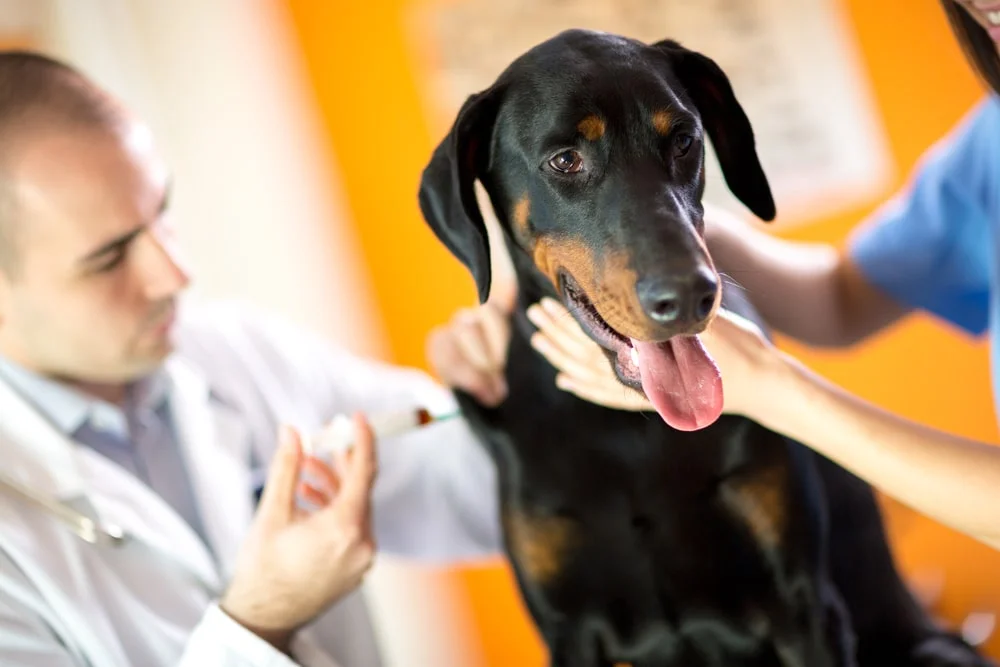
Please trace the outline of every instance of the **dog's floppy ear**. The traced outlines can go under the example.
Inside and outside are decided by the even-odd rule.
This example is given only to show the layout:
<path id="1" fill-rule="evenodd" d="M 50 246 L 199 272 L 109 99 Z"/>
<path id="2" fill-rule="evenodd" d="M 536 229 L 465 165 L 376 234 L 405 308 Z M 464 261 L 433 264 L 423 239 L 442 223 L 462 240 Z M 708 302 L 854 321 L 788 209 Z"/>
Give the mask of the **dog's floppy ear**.
<path id="1" fill-rule="evenodd" d="M 438 238 L 471 272 L 476 283 L 480 302 L 485 302 L 489 294 L 491 281 L 490 252 L 486 226 L 477 202 L 474 186 L 475 181 L 484 171 L 489 157 L 491 137 L 499 106 L 500 92 L 496 86 L 469 97 L 461 108 L 450 131 L 437 147 L 429 163 L 423 172 L 419 190 L 419 203 L 423 215 Z"/>
<path id="2" fill-rule="evenodd" d="M 665 40 L 652 45 L 668 55 L 672 64 L 672 70 L 696 105 L 704 126 L 711 140 L 728 187 L 758 218 L 769 221 L 774 219 L 776 211 L 772 193 L 756 152 L 754 136 L 750 122 L 736 98 L 728 78 L 719 66 L 710 58 L 685 48 L 673 40 Z"/>

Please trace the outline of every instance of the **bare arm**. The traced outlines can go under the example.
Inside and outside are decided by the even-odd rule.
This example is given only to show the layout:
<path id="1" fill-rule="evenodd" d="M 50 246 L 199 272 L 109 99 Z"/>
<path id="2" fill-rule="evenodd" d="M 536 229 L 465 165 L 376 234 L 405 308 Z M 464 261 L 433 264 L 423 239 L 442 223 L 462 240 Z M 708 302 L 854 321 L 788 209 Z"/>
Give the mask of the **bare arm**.
<path id="1" fill-rule="evenodd" d="M 769 326 L 786 335 L 817 347 L 847 347 L 892 324 L 906 314 L 907 310 L 867 283 L 858 270 L 844 252 L 829 244 L 796 242 L 779 238 L 722 210 L 706 206 L 706 240 L 716 266 L 744 289 Z"/>
<path id="2" fill-rule="evenodd" d="M 896 499 L 995 548 L 1000 548 L 1000 448 L 941 432 L 887 412 L 831 384 L 767 342 L 753 326 L 730 314 L 717 317 L 701 337 L 725 378 L 725 411 L 747 416 L 818 451 Z M 540 330 L 531 342 L 559 371 L 557 385 L 583 399 L 618 409 L 653 410 L 643 395 L 622 388 L 599 347 L 586 336 L 559 303 L 547 301 L 528 312 Z"/>
<path id="3" fill-rule="evenodd" d="M 785 355 L 781 355 L 764 394 L 770 397 L 749 410 L 749 415 L 775 430 L 805 443 L 896 499 L 933 518 L 996 548 L 1000 548 L 1000 448 L 943 432 L 892 414 L 835 386 Z"/>

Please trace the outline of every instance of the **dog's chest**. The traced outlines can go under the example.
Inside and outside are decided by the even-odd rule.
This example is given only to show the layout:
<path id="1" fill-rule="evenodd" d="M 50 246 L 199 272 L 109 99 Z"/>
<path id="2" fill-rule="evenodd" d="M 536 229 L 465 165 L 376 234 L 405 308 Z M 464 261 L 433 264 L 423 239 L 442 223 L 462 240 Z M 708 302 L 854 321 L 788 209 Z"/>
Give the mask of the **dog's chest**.
<path id="1" fill-rule="evenodd" d="M 693 433 L 682 433 L 669 428 L 654 412 L 641 413 L 607 409 L 580 399 L 556 387 L 554 369 L 534 350 L 523 336 L 515 336 L 511 345 L 507 368 L 508 398 L 498 409 L 488 410 L 469 402 L 464 406 L 501 465 L 519 469 L 522 473 L 556 481 L 566 473 L 589 478 L 600 488 L 614 486 L 615 475 L 624 476 L 626 484 L 641 492 L 645 483 L 675 489 L 678 493 L 695 492 L 699 485 L 714 484 L 740 456 L 727 450 L 739 449 L 725 427 Z"/>
<path id="2" fill-rule="evenodd" d="M 782 605 L 775 591 L 783 573 L 808 559 L 807 514 L 795 482 L 786 441 L 742 419 L 723 417 L 716 425 L 695 433 L 681 433 L 668 428 L 657 415 L 608 410 L 578 399 L 555 387 L 555 372 L 521 337 L 514 337 L 508 362 L 509 397 L 499 409 L 487 410 L 464 398 L 463 409 L 498 464 L 505 542 L 523 593 L 537 618 L 549 610 L 566 616 L 583 605 L 601 611 L 621 646 L 637 646 L 647 641 L 651 632 L 663 637 L 684 632 L 683 610 L 711 610 L 745 631 L 758 626 L 765 605 Z M 628 609 L 627 621 L 612 610 Z"/>

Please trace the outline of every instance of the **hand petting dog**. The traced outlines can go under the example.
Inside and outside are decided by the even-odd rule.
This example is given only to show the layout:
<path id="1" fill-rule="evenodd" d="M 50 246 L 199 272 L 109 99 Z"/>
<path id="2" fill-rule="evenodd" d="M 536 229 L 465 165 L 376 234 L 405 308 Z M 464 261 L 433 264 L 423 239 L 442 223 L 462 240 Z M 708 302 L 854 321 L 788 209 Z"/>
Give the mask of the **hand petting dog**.
<path id="1" fill-rule="evenodd" d="M 588 401 L 611 408 L 635 411 L 654 411 L 653 406 L 642 393 L 622 385 L 615 375 L 602 348 L 587 336 L 567 309 L 557 301 L 547 298 L 529 308 L 527 317 L 540 329 L 532 338 L 532 346 L 559 371 L 556 381 L 558 387 Z M 723 381 L 726 413 L 756 418 L 762 382 L 773 357 L 783 354 L 768 342 L 757 327 L 746 319 L 722 309 L 699 337 L 720 370 Z"/>

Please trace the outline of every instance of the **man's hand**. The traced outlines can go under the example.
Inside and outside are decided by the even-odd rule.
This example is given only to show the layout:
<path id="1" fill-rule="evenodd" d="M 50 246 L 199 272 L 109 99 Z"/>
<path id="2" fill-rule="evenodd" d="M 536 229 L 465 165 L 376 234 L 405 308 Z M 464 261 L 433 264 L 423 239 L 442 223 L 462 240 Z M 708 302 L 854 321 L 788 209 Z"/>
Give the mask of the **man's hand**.
<path id="1" fill-rule="evenodd" d="M 290 428 L 284 427 L 253 524 L 239 554 L 233 578 L 220 603 L 220 608 L 237 622 L 285 652 L 293 633 L 359 585 L 373 561 L 374 549 L 370 519 L 370 493 L 376 473 L 376 458 L 372 434 L 362 416 L 355 416 L 358 435 L 354 449 L 336 459 L 339 475 L 318 459 L 305 459 L 298 434 Z M 308 512 L 296 506 L 296 491 L 319 509 Z M 310 485 L 299 482 L 302 471 L 309 473 Z"/>
<path id="2" fill-rule="evenodd" d="M 468 392 L 484 405 L 491 407 L 498 405 L 506 398 L 508 390 L 505 379 L 505 369 L 510 338 L 510 312 L 503 306 L 491 301 L 476 308 L 459 310 L 449 323 L 432 331 L 427 340 L 427 356 L 433 371 L 445 385 Z"/>

